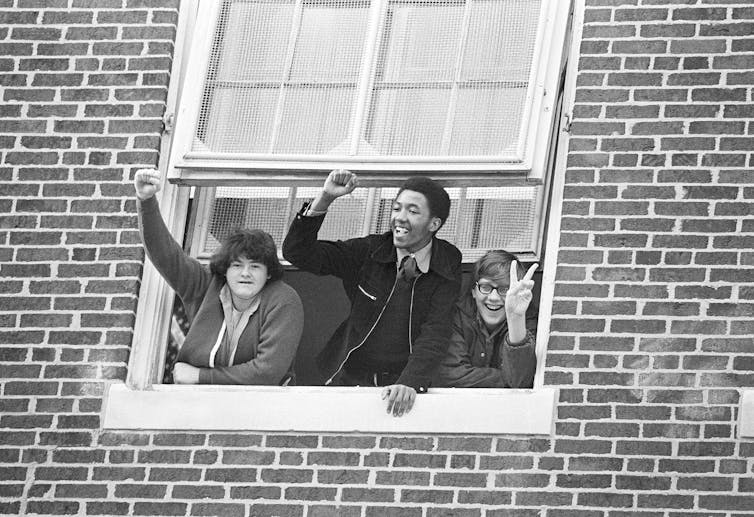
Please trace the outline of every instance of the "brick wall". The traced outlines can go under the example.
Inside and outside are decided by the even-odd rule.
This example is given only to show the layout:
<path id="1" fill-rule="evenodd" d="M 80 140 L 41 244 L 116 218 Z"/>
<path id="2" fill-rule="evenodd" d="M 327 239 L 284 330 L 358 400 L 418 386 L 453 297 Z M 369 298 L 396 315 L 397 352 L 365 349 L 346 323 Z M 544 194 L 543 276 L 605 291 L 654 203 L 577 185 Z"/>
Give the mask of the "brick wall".
<path id="1" fill-rule="evenodd" d="M 739 387 L 754 386 L 754 263 L 753 90 L 754 82 L 754 7 L 748 2 L 685 0 L 588 0 L 565 185 L 556 292 L 544 382 L 562 388 L 553 437 L 309 435 L 237 433 L 112 433 L 99 430 L 104 382 L 125 378 L 143 255 L 138 241 L 130 180 L 134 168 L 156 164 L 177 16 L 177 0 L 0 1 L 1 82 L 0 257 L 0 514 L 307 516 L 503 516 L 592 517 L 741 516 L 754 514 L 754 445 L 734 434 Z"/>

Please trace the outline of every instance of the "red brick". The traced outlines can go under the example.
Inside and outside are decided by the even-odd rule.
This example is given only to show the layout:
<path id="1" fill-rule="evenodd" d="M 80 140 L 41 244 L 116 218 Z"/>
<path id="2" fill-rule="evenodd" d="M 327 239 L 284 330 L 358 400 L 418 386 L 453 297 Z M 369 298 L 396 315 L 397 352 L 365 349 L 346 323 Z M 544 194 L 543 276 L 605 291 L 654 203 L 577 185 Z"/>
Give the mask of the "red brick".
<path id="1" fill-rule="evenodd" d="M 405 471 L 392 470 L 390 471 L 378 471 L 376 474 L 376 484 L 381 485 L 410 486 L 416 485 L 427 486 L 430 484 L 430 474 L 427 472 Z"/>
<path id="2" fill-rule="evenodd" d="M 79 511 L 79 503 L 74 501 L 49 501 L 29 500 L 26 504 L 26 510 L 29 514 L 76 515 Z"/>

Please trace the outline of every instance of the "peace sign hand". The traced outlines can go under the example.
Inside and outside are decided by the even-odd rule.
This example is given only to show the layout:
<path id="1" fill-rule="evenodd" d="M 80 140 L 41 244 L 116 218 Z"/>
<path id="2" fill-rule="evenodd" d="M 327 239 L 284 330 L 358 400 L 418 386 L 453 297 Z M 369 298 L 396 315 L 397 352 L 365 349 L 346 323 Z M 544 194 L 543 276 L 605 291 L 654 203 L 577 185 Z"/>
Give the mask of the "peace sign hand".
<path id="1" fill-rule="evenodd" d="M 532 265 L 520 281 L 517 273 L 518 264 L 515 259 L 510 266 L 510 282 L 508 291 L 506 292 L 505 307 L 507 317 L 516 316 L 524 316 L 532 299 L 532 289 L 535 283 L 532 278 L 534 273 L 538 267 L 538 263 Z"/>

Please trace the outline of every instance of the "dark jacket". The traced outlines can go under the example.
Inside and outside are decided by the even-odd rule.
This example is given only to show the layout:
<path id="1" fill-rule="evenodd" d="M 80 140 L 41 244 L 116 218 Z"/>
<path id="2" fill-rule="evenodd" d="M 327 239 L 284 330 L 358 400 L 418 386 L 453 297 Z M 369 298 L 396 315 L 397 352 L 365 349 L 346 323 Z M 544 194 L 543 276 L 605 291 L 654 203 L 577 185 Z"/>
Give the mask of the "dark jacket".
<path id="1" fill-rule="evenodd" d="M 435 379 L 435 385 L 445 387 L 532 388 L 536 367 L 535 342 L 538 309 L 531 304 L 527 311 L 526 318 L 527 337 L 523 343 L 512 346 L 508 338 L 507 320 L 502 321 L 501 328 L 489 338 L 484 329 L 484 324 L 479 316 L 474 298 L 469 289 L 458 303 L 454 317 L 453 331 L 449 348 Z M 495 342 L 499 347 L 499 364 L 491 365 Z"/>
<path id="2" fill-rule="evenodd" d="M 396 264 L 397 256 L 390 232 L 342 241 L 318 241 L 317 235 L 325 216 L 303 217 L 299 211 L 292 223 L 282 247 L 284 257 L 294 265 L 306 271 L 319 275 L 333 275 L 340 278 L 351 304 L 350 316 L 342 323 L 317 358 L 317 364 L 329 382 L 344 364 L 350 351 L 362 345 L 378 320 L 396 281 Z M 451 328 L 452 311 L 460 290 L 461 270 L 461 255 L 458 249 L 447 241 L 433 238 L 429 271 L 415 279 L 413 285 L 410 324 L 410 353 L 408 361 L 396 383 L 414 387 L 418 392 L 426 391 L 448 347 Z"/>

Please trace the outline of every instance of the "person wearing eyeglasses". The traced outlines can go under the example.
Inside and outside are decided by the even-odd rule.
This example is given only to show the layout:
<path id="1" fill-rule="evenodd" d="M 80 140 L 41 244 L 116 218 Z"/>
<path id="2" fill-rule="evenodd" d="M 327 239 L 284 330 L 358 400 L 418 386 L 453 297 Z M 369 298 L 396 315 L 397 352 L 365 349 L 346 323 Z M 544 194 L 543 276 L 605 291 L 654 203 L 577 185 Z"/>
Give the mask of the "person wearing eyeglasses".
<path id="1" fill-rule="evenodd" d="M 537 312 L 531 303 L 534 284 L 533 275 L 539 264 L 533 264 L 526 272 L 518 263 L 514 255 L 502 250 L 493 250 L 488 252 L 474 264 L 472 287 L 461 298 L 456 306 L 451 343 L 435 380 L 435 385 L 441 387 L 532 388 L 536 367 L 535 343 Z"/>

